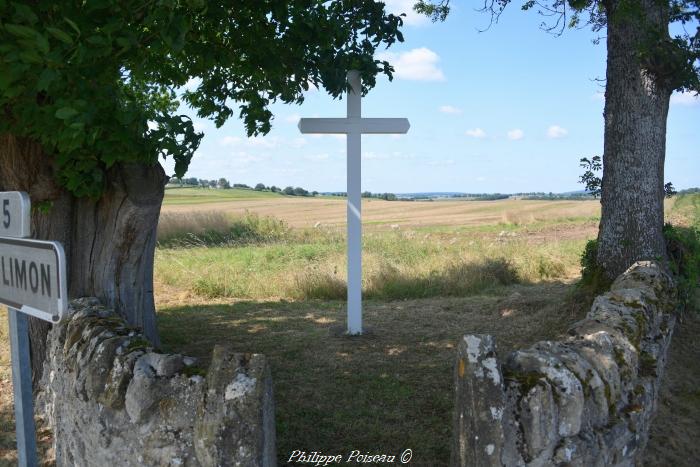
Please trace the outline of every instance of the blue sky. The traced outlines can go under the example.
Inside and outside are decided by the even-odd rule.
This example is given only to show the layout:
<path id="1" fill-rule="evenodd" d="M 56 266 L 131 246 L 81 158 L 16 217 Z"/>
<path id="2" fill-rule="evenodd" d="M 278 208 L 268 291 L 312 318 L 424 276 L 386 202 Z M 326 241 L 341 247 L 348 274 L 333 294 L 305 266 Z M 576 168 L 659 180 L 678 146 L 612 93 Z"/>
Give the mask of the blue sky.
<path id="1" fill-rule="evenodd" d="M 601 81 L 605 76 L 605 44 L 593 45 L 596 34 L 589 29 L 567 30 L 558 38 L 539 29 L 543 19 L 534 12 L 524 12 L 512 4 L 487 32 L 478 32 L 488 26 L 489 17 L 460 2 L 453 2 L 453 11 L 445 23 L 434 24 L 425 18 L 409 12 L 403 31 L 406 41 L 382 54 L 397 68 L 393 83 L 382 77 L 375 88 L 363 99 L 363 117 L 407 117 L 412 127 L 406 136 L 378 135 L 363 136 L 363 190 L 398 193 L 432 191 L 491 192 L 551 191 L 558 192 L 581 189 L 579 159 L 603 153 L 603 89 Z M 273 105 L 273 130 L 265 137 L 248 139 L 239 120 L 234 118 L 218 130 L 211 122 L 195 118 L 195 127 L 206 134 L 187 175 L 210 179 L 224 177 L 235 183 L 298 186 L 317 191 L 345 191 L 345 137 L 341 135 L 301 135 L 296 126 L 299 117 L 344 117 L 346 102 L 334 100 L 320 89 L 308 93 L 302 106 Z M 673 95 L 668 121 L 666 179 L 680 189 L 700 185 L 700 99 L 689 95 Z M 387 0 L 389 10 L 408 13 L 413 0 Z M 172 173 L 172 164 L 165 162 L 166 172 Z"/>

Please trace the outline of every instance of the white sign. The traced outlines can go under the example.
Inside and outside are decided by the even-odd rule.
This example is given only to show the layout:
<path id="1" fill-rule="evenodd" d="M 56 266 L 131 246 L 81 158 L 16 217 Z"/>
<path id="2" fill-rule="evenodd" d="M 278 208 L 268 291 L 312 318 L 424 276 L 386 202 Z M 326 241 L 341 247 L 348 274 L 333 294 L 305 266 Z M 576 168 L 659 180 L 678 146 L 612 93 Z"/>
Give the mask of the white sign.
<path id="1" fill-rule="evenodd" d="M 406 118 L 361 118 L 361 87 L 360 72 L 351 70 L 347 75 L 350 90 L 347 97 L 347 118 L 301 118 L 298 125 L 300 133 L 347 134 L 347 206 L 348 260 L 348 335 L 362 334 L 362 300 L 361 289 L 362 283 L 361 226 L 361 134 L 405 134 L 411 126 Z"/>
<path id="2" fill-rule="evenodd" d="M 0 192 L 0 237 L 18 237 L 22 238 L 30 236 L 30 201 L 28 195 L 23 192 Z"/>
<path id="3" fill-rule="evenodd" d="M 0 238 L 0 303 L 17 309 L 22 312 L 50 322 L 59 322 L 64 316 L 67 306 L 67 289 L 65 253 L 60 243 L 55 242 L 13 238 Z"/>

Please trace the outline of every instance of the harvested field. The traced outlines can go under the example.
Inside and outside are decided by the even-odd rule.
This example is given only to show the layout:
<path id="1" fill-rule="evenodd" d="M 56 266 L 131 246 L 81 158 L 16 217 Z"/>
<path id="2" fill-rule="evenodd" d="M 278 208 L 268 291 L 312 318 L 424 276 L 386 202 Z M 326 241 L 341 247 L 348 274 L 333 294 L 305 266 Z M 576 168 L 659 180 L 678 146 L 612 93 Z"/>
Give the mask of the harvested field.
<path id="1" fill-rule="evenodd" d="M 464 227 L 505 224 L 522 224 L 564 219 L 576 220 L 597 218 L 601 205 L 597 200 L 578 201 L 557 201 L 513 200 L 483 201 L 447 200 L 431 201 L 391 201 L 364 199 L 362 205 L 363 222 L 366 228 L 391 228 L 392 224 L 403 228 L 431 228 L 443 226 L 460 226 Z M 196 205 L 167 203 L 162 210 L 166 213 L 213 210 L 226 212 L 240 216 L 252 211 L 261 216 L 269 216 L 281 219 L 293 228 L 310 228 L 317 225 L 340 226 L 346 223 L 346 203 L 344 198 L 305 198 L 281 196 L 267 199 L 245 199 L 230 201 L 201 202 Z"/>

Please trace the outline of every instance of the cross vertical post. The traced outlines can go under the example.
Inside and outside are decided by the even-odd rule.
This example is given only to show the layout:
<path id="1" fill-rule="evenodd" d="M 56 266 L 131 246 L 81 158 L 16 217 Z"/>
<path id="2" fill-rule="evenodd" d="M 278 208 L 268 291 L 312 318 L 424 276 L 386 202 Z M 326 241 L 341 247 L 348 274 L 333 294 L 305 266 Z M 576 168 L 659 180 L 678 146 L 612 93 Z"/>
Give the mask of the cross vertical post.
<path id="1" fill-rule="evenodd" d="M 362 234 L 361 211 L 361 142 L 362 134 L 358 131 L 350 131 L 347 135 L 347 232 L 348 263 L 347 268 L 347 302 L 348 311 L 347 333 L 353 335 L 362 334 Z M 347 76 L 350 87 L 347 98 L 347 118 L 361 118 L 361 85 L 359 71 L 350 71 Z"/>
<path id="2" fill-rule="evenodd" d="M 411 126 L 406 118 L 361 118 L 361 81 L 359 71 L 348 71 L 347 78 L 350 87 L 347 98 L 347 118 L 301 118 L 298 125 L 300 133 L 333 134 L 345 134 L 347 138 L 347 252 L 348 258 L 347 279 L 348 286 L 347 295 L 348 303 L 347 334 L 358 335 L 363 333 L 362 318 L 362 255 L 361 194 L 361 142 L 362 134 L 406 134 Z"/>

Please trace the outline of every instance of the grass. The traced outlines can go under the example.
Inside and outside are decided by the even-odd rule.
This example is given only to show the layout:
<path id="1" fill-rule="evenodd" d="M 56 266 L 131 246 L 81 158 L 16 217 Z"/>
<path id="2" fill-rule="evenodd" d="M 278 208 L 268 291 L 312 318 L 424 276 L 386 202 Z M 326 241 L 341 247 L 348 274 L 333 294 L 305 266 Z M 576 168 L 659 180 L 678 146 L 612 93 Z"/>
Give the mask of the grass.
<path id="1" fill-rule="evenodd" d="M 673 206 L 672 216 L 672 220 L 674 224 L 685 226 L 691 226 L 700 231 L 700 194 L 685 194 L 675 198 L 675 202 Z"/>
<path id="2" fill-rule="evenodd" d="M 448 465 L 450 451 L 452 396 L 452 367 L 456 343 L 464 333 L 487 333 L 495 335 L 502 355 L 515 348 L 559 336 L 582 312 L 568 305 L 570 288 L 567 284 L 550 283 L 531 286 L 513 286 L 499 293 L 459 297 L 395 301 L 370 300 L 365 303 L 364 318 L 372 332 L 359 338 L 338 337 L 336 327 L 345 324 L 343 301 L 313 300 L 291 302 L 238 301 L 231 303 L 161 307 L 158 317 L 165 349 L 193 355 L 207 363 L 214 343 L 225 343 L 242 352 L 264 353 L 270 362 L 274 381 L 279 463 L 283 466 L 293 450 L 319 451 L 346 454 L 351 450 L 398 455 L 407 448 L 414 450 L 414 465 Z"/>
<path id="3" fill-rule="evenodd" d="M 164 206 L 173 205 L 194 205 L 208 203 L 216 203 L 237 200 L 268 199 L 280 198 L 284 196 L 277 193 L 262 191 L 257 191 L 248 189 L 234 188 L 225 190 L 205 188 L 187 188 L 171 187 L 166 189 L 164 201 Z"/>
<path id="4" fill-rule="evenodd" d="M 165 350 L 197 356 L 205 366 L 216 343 L 230 344 L 239 351 L 264 353 L 270 361 L 274 379 L 279 462 L 284 464 L 294 449 L 346 454 L 351 450 L 396 454 L 413 448 L 415 465 L 447 465 L 451 435 L 452 386 L 451 375 L 455 345 L 464 333 L 487 333 L 496 336 L 500 355 L 543 339 L 554 339 L 585 313 L 588 304 L 577 297 L 574 283 L 579 273 L 579 258 L 586 241 L 597 234 L 598 202 L 499 201 L 495 202 L 386 202 L 373 200 L 362 206 L 368 220 L 364 236 L 364 319 L 371 332 L 359 338 L 346 338 L 336 332 L 345 322 L 345 271 L 344 202 L 339 200 L 276 198 L 195 202 L 197 213 L 192 214 L 192 198 L 183 194 L 180 206 L 169 192 L 160 228 L 155 270 L 159 328 Z M 7 399 L 10 376 L 3 364 L 5 315 L 0 313 L 0 424 L 0 463 L 12 456 L 12 410 Z M 668 202 L 669 218 L 683 224 L 698 212 L 696 200 L 675 199 Z M 220 194 L 206 193 L 207 200 Z"/>
<path id="5" fill-rule="evenodd" d="M 573 277 L 578 271 L 578 259 L 586 239 L 563 239 L 540 243 L 516 236 L 417 233 L 413 231 L 369 233 L 365 238 L 363 254 L 364 272 L 364 293 L 367 298 L 390 299 L 464 296 L 515 283 L 532 283 L 544 280 L 559 280 Z M 209 299 L 233 298 L 258 300 L 281 299 L 297 300 L 312 299 L 342 299 L 345 295 L 346 263 L 344 236 L 330 232 L 305 232 L 297 236 L 290 234 L 281 242 L 235 247 L 199 247 L 183 249 L 159 249 L 156 254 L 156 280 L 162 287 Z"/>
<path id="6" fill-rule="evenodd" d="M 163 213 L 159 221 L 158 230 L 158 243 L 160 247 L 184 247 L 213 245 L 226 246 L 232 246 L 252 243 L 257 244 L 282 240 L 288 234 L 289 230 L 285 223 L 276 219 L 268 217 L 263 218 L 254 214 L 247 213 L 243 217 L 235 218 L 221 211 L 195 211 L 183 214 Z"/>
<path id="7" fill-rule="evenodd" d="M 466 332 L 483 332 L 495 335 L 502 352 L 557 336 L 585 312 L 585 303 L 575 303 L 571 281 L 578 273 L 579 256 L 585 241 L 595 233 L 596 216 L 571 216 L 567 211 L 547 210 L 538 216 L 494 215 L 492 223 L 454 226 L 437 223 L 386 229 L 380 227 L 397 219 L 390 214 L 367 227 L 363 239 L 365 322 L 372 332 L 360 338 L 341 337 L 336 330 L 345 324 L 345 239 L 343 227 L 329 222 L 316 228 L 290 228 L 274 239 L 249 243 L 233 241 L 181 248 L 159 248 L 156 253 L 156 278 L 160 329 L 165 349 L 193 355 L 207 363 L 214 343 L 226 343 L 241 351 L 264 353 L 271 361 L 275 391 L 279 462 L 284 465 L 293 449 L 345 454 L 351 450 L 397 454 L 411 447 L 416 465 L 444 465 L 448 464 L 452 404 L 451 371 L 455 343 Z M 227 217 L 232 211 L 221 210 L 220 217 L 204 214 L 196 223 L 199 229 L 229 231 L 229 224 L 241 222 L 246 218 Z M 501 209 L 497 204 L 477 208 L 481 215 Z M 190 215 L 171 211 L 172 216 Z M 459 203 L 448 207 L 459 210 Z"/>
<path id="8" fill-rule="evenodd" d="M 365 322 L 372 332 L 359 338 L 340 337 L 337 330 L 345 323 L 345 250 L 343 226 L 334 224 L 330 206 L 308 219 L 321 219 L 319 228 L 292 228 L 279 240 L 239 246 L 157 250 L 156 269 L 159 323 L 165 348 L 198 356 L 206 364 L 214 343 L 226 343 L 241 351 L 264 353 L 271 361 L 275 390 L 279 460 L 283 465 L 293 450 L 345 453 L 353 449 L 394 454 L 411 447 L 416 465 L 447 465 L 451 435 L 452 386 L 451 371 L 455 343 L 466 333 L 494 334 L 503 357 L 509 350 L 556 337 L 586 312 L 590 302 L 582 300 L 574 284 L 579 272 L 579 261 L 585 242 L 596 235 L 597 213 L 571 212 L 570 207 L 552 203 L 527 214 L 532 205 L 506 202 L 466 208 L 469 212 L 458 214 L 463 205 L 435 202 L 436 210 L 445 205 L 450 210 L 432 218 L 415 203 L 403 203 L 428 222 L 402 223 L 394 211 L 368 224 L 363 239 Z M 669 215 L 688 222 L 688 200 L 676 204 L 668 202 Z M 453 215 L 461 216 L 465 223 L 453 226 Z M 383 228 L 390 223 L 401 223 L 400 228 Z"/>

